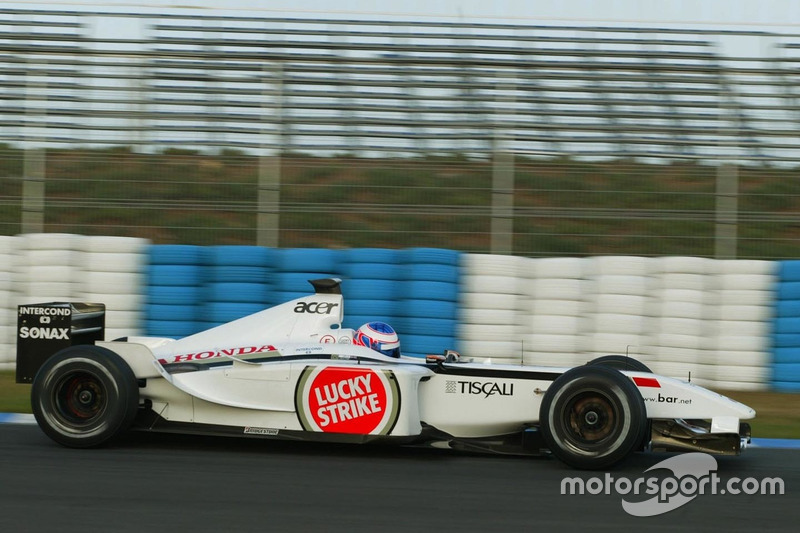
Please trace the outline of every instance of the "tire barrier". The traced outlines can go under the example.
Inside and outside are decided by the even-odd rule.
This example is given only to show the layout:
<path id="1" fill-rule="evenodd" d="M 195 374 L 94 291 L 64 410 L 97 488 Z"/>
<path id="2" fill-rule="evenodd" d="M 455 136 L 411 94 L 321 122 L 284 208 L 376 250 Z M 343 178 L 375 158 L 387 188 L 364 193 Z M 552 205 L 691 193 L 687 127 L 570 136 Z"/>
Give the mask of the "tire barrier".
<path id="1" fill-rule="evenodd" d="M 768 386 L 772 355 L 772 295 L 776 278 L 775 263 L 767 261 L 722 261 L 693 257 L 650 258 L 617 256 L 580 258 L 537 258 L 503 259 L 465 254 L 460 303 L 460 343 L 466 356 L 485 349 L 504 355 L 493 357 L 492 362 L 510 362 L 568 367 L 580 365 L 597 356 L 608 354 L 628 354 L 651 366 L 657 372 L 722 389 L 759 390 Z M 779 359 L 799 363 L 800 329 L 791 318 L 779 324 L 780 335 L 777 339 Z M 800 266 L 788 283 L 797 283 L 797 300 L 778 304 L 800 314 Z M 485 279 L 493 292 L 477 293 L 477 281 Z M 478 340 L 471 324 L 480 324 L 485 338 Z M 516 279 L 520 294 L 515 294 L 513 279 L 499 280 L 503 276 Z M 783 296 L 791 292 L 784 287 Z"/>
<path id="2" fill-rule="evenodd" d="M 774 306 L 773 295 L 777 277 L 777 263 L 770 261 L 746 260 L 722 260 L 714 262 L 715 273 L 712 277 L 712 293 L 716 296 L 710 319 L 712 331 L 706 356 L 701 362 L 710 368 L 712 383 L 716 388 L 736 390 L 764 390 L 768 388 L 773 348 L 771 333 L 773 328 Z"/>
<path id="3" fill-rule="evenodd" d="M 583 337 L 586 331 L 584 322 L 587 312 L 587 296 L 589 289 L 586 270 L 588 263 L 584 258 L 524 258 L 520 266 L 522 295 L 518 320 L 523 333 L 516 346 L 517 354 L 522 353 L 522 359 L 525 364 L 568 367 L 583 363 L 585 358 L 581 354 L 585 342 Z"/>
<path id="4" fill-rule="evenodd" d="M 211 254 L 209 248 L 190 245 L 153 245 L 148 248 L 148 263 L 146 269 L 146 295 L 144 324 L 146 335 L 178 338 L 190 335 L 206 329 L 206 323 L 204 319 L 205 289 Z M 179 296 L 171 300 L 170 296 Z"/>
<path id="5" fill-rule="evenodd" d="M 79 242 L 82 253 L 80 263 L 80 271 L 77 277 L 77 289 L 76 298 L 80 301 L 105 303 L 106 309 L 106 321 L 105 336 L 106 340 L 143 334 L 144 308 L 144 300 L 141 295 L 144 284 L 144 273 L 148 258 L 147 251 L 149 244 L 147 240 L 138 238 L 107 236 L 85 237 Z"/>
<path id="6" fill-rule="evenodd" d="M 771 334 L 774 347 L 771 369 L 771 374 L 768 378 L 772 389 L 783 392 L 800 392 L 800 260 L 778 261 L 777 270 L 778 281 L 773 294 L 775 317 Z"/>
<path id="7" fill-rule="evenodd" d="M 81 241 L 86 237 L 72 234 L 44 233 L 40 234 L 27 234 L 19 237 L 15 260 L 15 284 L 17 301 L 15 305 L 44 302 L 61 301 L 69 301 L 77 298 L 77 284 L 81 270 Z"/>
<path id="8" fill-rule="evenodd" d="M 16 254 L 21 238 L 14 236 L 0 236 L 0 370 L 10 370 L 15 368 L 16 354 L 16 333 L 17 315 L 15 311 L 16 301 L 16 296 L 14 279 L 17 271 L 16 262 Z"/>
<path id="9" fill-rule="evenodd" d="M 449 349 L 459 350 L 459 338 L 456 328 L 458 316 L 457 311 L 461 273 L 460 263 L 462 254 L 452 250 L 429 248 L 412 248 L 400 251 L 401 277 L 397 284 L 399 305 L 399 315 L 394 326 L 400 336 L 402 354 L 417 357 L 423 357 L 428 354 L 440 354 Z"/>
<path id="10" fill-rule="evenodd" d="M 42 302 L 68 301 L 77 299 L 77 284 L 80 268 L 80 241 L 85 237 L 71 234 L 27 234 L 18 237 L 13 263 L 15 271 L 13 277 L 13 288 L 11 313 L 16 317 L 16 306 L 21 305 Z M 16 341 L 16 328 L 14 328 L 14 338 Z"/>
<path id="11" fill-rule="evenodd" d="M 342 290 L 344 297 L 344 328 L 357 329 L 364 324 L 375 320 L 385 322 L 397 329 L 398 312 L 399 284 L 402 277 L 402 266 L 400 262 L 400 252 L 396 250 L 369 248 L 371 249 L 356 249 L 343 251 L 341 269 L 343 281 Z M 401 338 L 401 349 L 405 348 Z"/>
<path id="12" fill-rule="evenodd" d="M 650 313 L 653 306 L 651 295 L 655 284 L 652 272 L 656 260 L 650 258 L 634 256 L 600 256 L 586 260 L 587 279 L 586 304 L 586 334 L 583 338 L 584 352 L 592 358 L 614 353 L 632 355 L 646 364 L 650 363 L 652 358 L 646 349 L 649 343 L 648 335 L 651 330 Z"/>
<path id="13" fill-rule="evenodd" d="M 707 351 L 713 332 L 711 325 L 712 312 L 714 307 L 713 290 L 714 260 L 696 257 L 664 257 L 654 262 L 653 272 L 654 286 L 653 290 L 654 302 L 650 340 L 650 352 L 644 362 L 656 372 L 686 379 L 691 376 L 692 380 L 709 386 L 714 377 L 709 366 L 703 362 L 710 355 Z"/>
<path id="14" fill-rule="evenodd" d="M 107 304 L 107 338 L 138 334 L 174 337 L 185 336 L 311 292 L 307 279 L 335 276 L 342 278 L 345 307 L 344 327 L 356 328 L 368 321 L 382 320 L 397 328 L 404 353 L 415 357 L 456 348 L 468 359 L 498 363 L 573 367 L 600 355 L 627 353 L 651 366 L 654 371 L 720 389 L 800 391 L 800 261 L 715 260 L 695 257 L 628 257 L 624 256 L 536 258 L 463 253 L 435 248 L 326 250 L 322 249 L 270 249 L 253 246 L 150 245 L 140 239 L 52 234 L 34 234 L 0 238 L 0 369 L 15 368 L 16 305 L 60 300 L 97 301 Z"/>
<path id="15" fill-rule="evenodd" d="M 477 361 L 490 362 L 514 360 L 518 361 L 522 359 L 523 349 L 522 337 L 525 331 L 519 313 L 522 305 L 524 280 L 521 276 L 524 257 L 478 254 L 463 254 L 461 263 L 462 268 L 458 333 L 462 355 Z"/>
<path id="16" fill-rule="evenodd" d="M 337 250 L 310 248 L 275 249 L 275 267 L 272 277 L 272 282 L 277 292 L 276 297 L 280 297 L 281 302 L 309 295 L 314 290 L 307 280 L 330 277 L 341 277 L 340 269 L 341 251 Z"/>
<path id="17" fill-rule="evenodd" d="M 275 286 L 273 282 L 276 257 L 276 250 L 258 246 L 223 245 L 208 247 L 208 266 L 206 267 L 202 314 L 203 330 L 240 318 L 282 302 L 276 298 Z"/>

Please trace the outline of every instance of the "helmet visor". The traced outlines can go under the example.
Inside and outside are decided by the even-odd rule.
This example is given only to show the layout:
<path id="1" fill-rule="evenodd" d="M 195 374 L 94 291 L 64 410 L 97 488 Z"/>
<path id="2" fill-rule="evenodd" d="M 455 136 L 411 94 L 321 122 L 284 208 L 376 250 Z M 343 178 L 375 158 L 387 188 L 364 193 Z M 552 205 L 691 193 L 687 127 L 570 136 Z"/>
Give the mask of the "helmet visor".
<path id="1" fill-rule="evenodd" d="M 388 356 L 397 358 L 400 357 L 400 343 L 396 342 L 386 343 L 374 342 L 374 349 L 376 349 L 383 354 Z"/>

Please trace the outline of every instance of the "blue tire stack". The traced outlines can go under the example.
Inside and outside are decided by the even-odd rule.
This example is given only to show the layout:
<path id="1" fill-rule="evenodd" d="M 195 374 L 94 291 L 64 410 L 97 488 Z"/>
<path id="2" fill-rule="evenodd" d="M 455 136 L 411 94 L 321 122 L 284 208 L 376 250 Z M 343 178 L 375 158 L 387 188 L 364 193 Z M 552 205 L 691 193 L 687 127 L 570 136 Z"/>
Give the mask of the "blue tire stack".
<path id="1" fill-rule="evenodd" d="M 774 341 L 774 358 L 772 384 L 774 390 L 784 392 L 800 392 L 800 260 L 780 261 L 775 303 L 775 318 L 773 331 Z"/>
<path id="2" fill-rule="evenodd" d="M 404 355 L 423 357 L 428 354 L 441 354 L 447 349 L 457 349 L 456 329 L 458 310 L 460 252 L 452 250 L 429 248 L 410 248 L 402 252 L 402 279 L 399 283 L 399 298 L 398 318 L 396 328 L 400 337 L 402 351 Z"/>
<path id="3" fill-rule="evenodd" d="M 320 248 L 288 248 L 286 249 L 276 249 L 275 264 L 275 271 L 273 275 L 273 284 L 275 288 L 275 305 L 297 298 L 314 294 L 314 289 L 308 280 L 336 277 L 340 277 L 340 251 Z"/>
<path id="4" fill-rule="evenodd" d="M 357 329 L 363 324 L 373 321 L 384 321 L 396 328 L 396 320 L 398 307 L 398 280 L 402 278 L 401 251 L 389 249 L 365 248 L 363 249 L 350 249 L 342 252 L 342 273 L 343 277 L 342 290 L 344 298 L 345 313 L 343 327 Z"/>
<path id="5" fill-rule="evenodd" d="M 204 317 L 206 328 L 214 327 L 263 310 L 275 304 L 274 286 L 271 282 L 274 268 L 275 249 L 256 246 L 209 246 L 209 265 L 207 277 Z"/>
<path id="6" fill-rule="evenodd" d="M 144 323 L 146 335 L 178 338 L 190 335 L 206 329 L 202 319 L 205 296 L 205 276 L 208 259 L 208 248 L 190 245 L 155 245 L 148 248 L 148 263 L 146 269 L 146 299 Z"/>

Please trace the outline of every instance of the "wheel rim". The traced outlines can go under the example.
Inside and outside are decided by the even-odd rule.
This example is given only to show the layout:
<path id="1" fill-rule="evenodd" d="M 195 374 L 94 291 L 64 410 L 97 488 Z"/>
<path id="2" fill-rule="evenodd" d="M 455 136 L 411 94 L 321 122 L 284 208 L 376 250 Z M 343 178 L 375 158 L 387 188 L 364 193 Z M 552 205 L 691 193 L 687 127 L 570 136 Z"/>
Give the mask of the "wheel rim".
<path id="1" fill-rule="evenodd" d="M 89 426 L 103 414 L 107 406 L 107 395 L 103 383 L 99 377 L 91 372 L 81 371 L 75 371 L 67 374 L 61 378 L 54 389 L 53 399 L 54 411 L 57 417 L 70 426 L 77 427 Z"/>
<path id="2" fill-rule="evenodd" d="M 565 405 L 563 423 L 565 435 L 573 444 L 583 449 L 589 449 L 601 446 L 609 439 L 613 438 L 618 434 L 619 424 L 618 410 L 614 407 L 614 403 L 608 396 L 598 391 L 592 390 L 590 391 L 582 391 L 572 396 Z"/>

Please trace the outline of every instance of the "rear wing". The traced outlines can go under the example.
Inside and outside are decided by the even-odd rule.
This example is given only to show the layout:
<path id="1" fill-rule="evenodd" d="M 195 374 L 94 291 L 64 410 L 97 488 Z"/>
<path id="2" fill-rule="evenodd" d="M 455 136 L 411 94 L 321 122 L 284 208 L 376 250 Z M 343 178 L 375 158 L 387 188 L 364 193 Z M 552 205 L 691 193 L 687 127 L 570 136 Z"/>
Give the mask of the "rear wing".
<path id="1" fill-rule="evenodd" d="M 16 383 L 31 383 L 35 375 L 44 362 L 55 353 L 69 346 L 83 344 L 91 344 L 104 339 L 105 319 L 105 305 L 97 303 L 53 302 L 18 306 L 16 378 Z"/>

